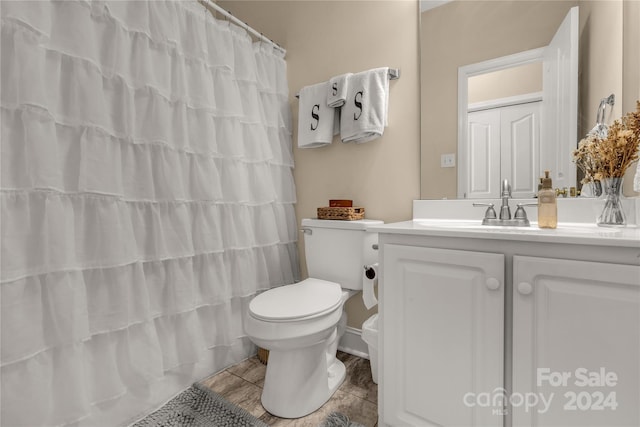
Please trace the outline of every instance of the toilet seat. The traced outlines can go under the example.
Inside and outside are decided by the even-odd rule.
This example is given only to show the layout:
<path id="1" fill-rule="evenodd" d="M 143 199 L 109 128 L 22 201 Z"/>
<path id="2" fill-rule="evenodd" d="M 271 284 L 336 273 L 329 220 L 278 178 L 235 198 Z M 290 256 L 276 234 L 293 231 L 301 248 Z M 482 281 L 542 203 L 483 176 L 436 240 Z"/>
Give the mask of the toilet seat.
<path id="1" fill-rule="evenodd" d="M 343 304 L 342 287 L 337 283 L 312 278 L 308 278 L 299 283 L 271 289 L 257 296 L 250 302 L 249 309 L 250 315 L 259 320 L 274 322 L 288 322 L 298 320 L 304 320 L 318 317 L 336 310 Z"/>

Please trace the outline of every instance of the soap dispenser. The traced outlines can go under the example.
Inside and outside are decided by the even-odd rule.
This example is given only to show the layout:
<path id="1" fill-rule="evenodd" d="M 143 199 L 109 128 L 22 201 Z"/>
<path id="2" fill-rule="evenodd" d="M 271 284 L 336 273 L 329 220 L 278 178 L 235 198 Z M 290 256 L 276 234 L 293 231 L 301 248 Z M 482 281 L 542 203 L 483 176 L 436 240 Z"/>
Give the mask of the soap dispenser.
<path id="1" fill-rule="evenodd" d="M 538 194 L 538 224 L 539 228 L 544 228 L 555 229 L 557 226 L 557 207 L 556 194 L 552 187 L 552 180 L 550 177 L 550 172 L 545 169 L 545 176 L 542 180 L 542 187 Z"/>
<path id="2" fill-rule="evenodd" d="M 540 177 L 539 179 L 538 188 L 537 186 L 537 191 L 534 193 L 533 198 L 537 198 L 538 196 L 538 194 L 542 188 L 543 177 Z"/>

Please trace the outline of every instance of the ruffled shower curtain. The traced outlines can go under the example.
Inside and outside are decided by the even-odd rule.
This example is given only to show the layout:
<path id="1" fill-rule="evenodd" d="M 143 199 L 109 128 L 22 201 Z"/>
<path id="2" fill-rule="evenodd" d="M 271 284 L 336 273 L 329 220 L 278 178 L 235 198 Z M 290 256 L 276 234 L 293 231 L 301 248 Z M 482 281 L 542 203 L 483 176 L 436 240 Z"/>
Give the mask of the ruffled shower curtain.
<path id="1" fill-rule="evenodd" d="M 1 1 L 1 278 L 1 425 L 62 425 L 73 423 L 109 426 L 126 423 L 163 402 L 192 382 L 248 357 L 256 350 L 243 332 L 243 315 L 251 297 L 258 291 L 298 280 L 291 129 L 285 59 L 266 44 L 253 43 L 244 30 L 213 17 L 197 2 L 159 1 L 5 1 Z"/>

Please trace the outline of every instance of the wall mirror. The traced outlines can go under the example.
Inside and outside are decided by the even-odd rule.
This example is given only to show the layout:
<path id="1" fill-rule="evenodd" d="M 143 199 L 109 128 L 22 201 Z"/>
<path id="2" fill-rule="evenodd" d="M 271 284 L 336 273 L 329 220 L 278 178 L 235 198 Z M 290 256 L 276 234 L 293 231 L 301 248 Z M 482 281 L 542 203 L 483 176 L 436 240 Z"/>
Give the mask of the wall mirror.
<path id="1" fill-rule="evenodd" d="M 622 2 L 588 1 L 454 1 L 421 1 L 420 63 L 421 67 L 421 199 L 497 197 L 501 180 L 507 178 L 512 183 L 513 197 L 533 197 L 542 170 L 551 169 L 555 187 L 576 187 L 577 180 L 571 154 L 583 132 L 592 126 L 590 106 L 596 112 L 597 102 L 602 96 L 622 91 Z M 604 74 L 608 78 L 590 81 L 605 64 L 593 64 L 599 54 L 611 64 Z M 612 18 L 608 14 L 621 17 L 618 26 L 599 30 Z M 501 135 L 511 134 L 507 142 L 500 142 Z M 576 15 L 570 12 L 577 6 Z"/>

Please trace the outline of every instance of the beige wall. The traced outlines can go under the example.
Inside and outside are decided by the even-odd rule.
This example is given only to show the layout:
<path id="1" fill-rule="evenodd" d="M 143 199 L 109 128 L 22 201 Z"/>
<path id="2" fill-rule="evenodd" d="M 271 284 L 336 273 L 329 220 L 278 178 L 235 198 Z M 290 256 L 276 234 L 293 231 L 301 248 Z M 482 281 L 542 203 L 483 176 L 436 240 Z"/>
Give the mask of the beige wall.
<path id="1" fill-rule="evenodd" d="M 623 38 L 623 85 L 624 89 L 623 98 L 623 112 L 633 111 L 636 107 L 636 101 L 640 100 L 640 0 L 628 1 L 628 0 L 623 3 L 623 21 L 624 25 Z"/>
<path id="2" fill-rule="evenodd" d="M 538 61 L 533 63 L 477 75 L 468 78 L 468 104 L 472 104 L 478 102 L 534 93 L 542 91 L 542 62 Z"/>
<path id="3" fill-rule="evenodd" d="M 287 49 L 288 78 L 295 131 L 298 103 L 294 96 L 301 87 L 326 80 L 335 75 L 384 66 L 400 68 L 401 79 L 390 82 L 389 125 L 382 138 L 365 144 L 342 144 L 337 138 L 329 147 L 301 150 L 294 148 L 295 166 L 294 174 L 297 190 L 297 219 L 315 217 L 317 207 L 327 206 L 330 198 L 350 199 L 366 209 L 366 217 L 390 222 L 410 219 L 412 215 L 412 201 L 419 198 L 419 132 L 418 21 L 417 2 L 412 0 L 360 1 L 226 1 L 219 4 Z M 376 310 L 366 311 L 359 293 L 347 303 L 348 325 L 359 329 L 365 319 Z M 300 252 L 304 278 L 305 274 L 303 238 L 300 234 Z"/>
<path id="4" fill-rule="evenodd" d="M 627 113 L 636 109 L 636 101 L 640 100 L 640 24 L 640 1 L 625 1 L 623 5 L 623 18 L 624 22 L 623 41 L 623 86 L 624 90 L 622 98 L 622 109 L 623 113 Z M 636 170 L 636 165 L 632 165 L 625 176 L 623 187 L 625 196 L 640 196 L 640 193 L 633 191 L 633 180 Z"/>
<path id="5" fill-rule="evenodd" d="M 579 136 L 584 136 L 596 123 L 597 110 L 601 99 L 606 97 L 613 93 L 617 98 L 611 114 L 605 118 L 612 120 L 621 116 L 622 110 L 622 64 L 623 34 L 621 30 L 623 26 L 623 3 L 619 1 L 580 1 L 580 48 L 579 52 L 580 90 Z"/>

